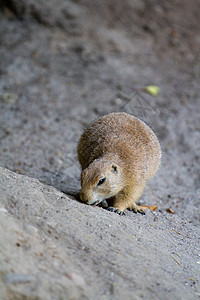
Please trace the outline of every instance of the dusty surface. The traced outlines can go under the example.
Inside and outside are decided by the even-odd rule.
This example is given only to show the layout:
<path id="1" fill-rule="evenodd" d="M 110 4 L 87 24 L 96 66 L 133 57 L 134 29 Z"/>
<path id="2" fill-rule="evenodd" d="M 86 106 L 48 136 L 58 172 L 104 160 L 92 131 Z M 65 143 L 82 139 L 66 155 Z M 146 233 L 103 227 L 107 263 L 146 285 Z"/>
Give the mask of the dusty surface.
<path id="1" fill-rule="evenodd" d="M 0 5 L 2 12 L 0 16 L 0 150 L 0 190 L 0 283 L 1 299 L 194 299 L 200 299 L 200 166 L 200 95 L 200 30 L 199 26 L 200 12 L 200 1 L 170 1 L 162 4 L 158 1 L 62 1 L 23 1 L 9 0 Z M 60 191 L 79 187 L 80 169 L 77 159 L 76 148 L 78 139 L 84 127 L 96 117 L 112 111 L 125 111 L 140 117 L 152 127 L 159 137 L 163 152 L 162 164 L 157 175 L 148 185 L 141 199 L 141 204 L 158 205 L 158 209 L 143 216 L 127 212 L 124 217 L 110 213 L 98 207 L 87 206 L 69 198 Z M 160 93 L 156 98 L 143 92 L 143 88 L 151 83 L 160 87 Z M 177 214 L 165 212 L 171 207 Z M 43 185 L 37 179 L 49 185 Z M 13 173 L 3 168 L 11 169 Z"/>

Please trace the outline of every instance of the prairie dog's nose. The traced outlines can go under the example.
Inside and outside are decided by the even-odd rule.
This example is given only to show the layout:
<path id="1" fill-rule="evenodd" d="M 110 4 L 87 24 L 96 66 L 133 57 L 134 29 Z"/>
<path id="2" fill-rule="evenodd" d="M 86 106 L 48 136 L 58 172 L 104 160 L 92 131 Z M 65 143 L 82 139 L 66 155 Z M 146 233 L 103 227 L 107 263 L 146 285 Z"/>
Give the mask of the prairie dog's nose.
<path id="1" fill-rule="evenodd" d="M 84 194 L 81 190 L 80 197 L 81 201 L 85 203 L 88 203 L 87 196 L 86 198 Z"/>

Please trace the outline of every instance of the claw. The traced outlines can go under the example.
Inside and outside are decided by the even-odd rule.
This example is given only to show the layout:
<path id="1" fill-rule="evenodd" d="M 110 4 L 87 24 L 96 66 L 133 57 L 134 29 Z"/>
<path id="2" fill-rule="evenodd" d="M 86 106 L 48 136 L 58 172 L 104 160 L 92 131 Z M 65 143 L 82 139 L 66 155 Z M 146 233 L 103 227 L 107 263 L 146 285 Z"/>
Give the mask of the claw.
<path id="1" fill-rule="evenodd" d="M 141 210 L 133 210 L 135 209 L 131 210 L 136 214 L 139 213 L 143 215 L 146 215 L 145 211 Z"/>
<path id="2" fill-rule="evenodd" d="M 124 212 L 119 210 L 120 209 L 116 209 L 113 207 L 107 207 L 106 209 L 109 211 L 114 212 L 120 215 L 125 215 L 125 213 Z"/>
<path id="3" fill-rule="evenodd" d="M 118 209 L 114 211 L 116 213 L 120 215 L 125 215 L 125 213 L 121 211 Z"/>
<path id="4" fill-rule="evenodd" d="M 106 210 L 113 212 L 115 211 L 114 207 L 107 207 Z"/>
<path id="5" fill-rule="evenodd" d="M 143 208 L 142 207 L 142 206 L 134 204 L 133 203 L 132 207 L 128 208 L 136 214 L 139 213 L 143 215 L 145 215 L 145 212 Z"/>

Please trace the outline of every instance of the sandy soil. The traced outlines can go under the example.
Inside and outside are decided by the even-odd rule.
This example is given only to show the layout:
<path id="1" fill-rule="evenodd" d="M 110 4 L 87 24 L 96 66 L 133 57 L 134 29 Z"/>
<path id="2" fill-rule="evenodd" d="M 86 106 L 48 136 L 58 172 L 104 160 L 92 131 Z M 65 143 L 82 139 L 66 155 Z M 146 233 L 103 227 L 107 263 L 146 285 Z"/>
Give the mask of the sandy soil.
<path id="1" fill-rule="evenodd" d="M 5 1 L 1 4 L 0 25 L 0 167 L 1 192 L 0 197 L 0 262 L 0 288 L 3 300 L 14 299 L 199 299 L 200 295 L 200 148 L 200 26 L 200 2 L 196 0 L 188 1 L 172 0 L 162 3 L 158 1 L 73 1 Z M 148 210 L 146 216 L 126 212 L 126 216 L 119 216 L 97 207 L 91 207 L 80 203 L 61 192 L 80 188 L 80 167 L 77 160 L 76 146 L 81 132 L 93 119 L 112 111 L 126 111 L 141 118 L 150 125 L 159 137 L 163 153 L 162 164 L 156 176 L 149 183 L 140 200 L 141 204 L 159 206 L 156 211 Z M 150 84 L 157 85 L 160 89 L 159 95 L 154 97 L 144 92 L 144 87 Z M 176 214 L 169 213 L 171 208 Z"/>

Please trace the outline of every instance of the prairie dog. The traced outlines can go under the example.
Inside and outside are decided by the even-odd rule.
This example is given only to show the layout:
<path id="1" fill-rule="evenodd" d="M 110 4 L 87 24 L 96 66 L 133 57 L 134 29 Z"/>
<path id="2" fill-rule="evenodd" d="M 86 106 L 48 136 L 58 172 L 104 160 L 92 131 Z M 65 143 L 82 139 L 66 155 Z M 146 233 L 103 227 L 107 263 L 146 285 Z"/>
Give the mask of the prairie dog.
<path id="1" fill-rule="evenodd" d="M 161 158 L 161 151 L 159 142 L 153 131 L 141 120 L 127 113 L 111 113 L 99 118 L 89 126 L 81 136 L 78 145 L 78 157 L 82 168 L 81 179 L 81 190 L 80 197 L 83 202 L 92 205 L 99 205 L 104 199 L 110 205 L 106 208 L 119 214 L 123 214 L 125 209 L 129 208 L 135 212 L 144 213 L 143 209 L 137 206 L 135 202 L 139 199 L 144 189 L 146 183 L 156 172 L 159 166 Z"/>

